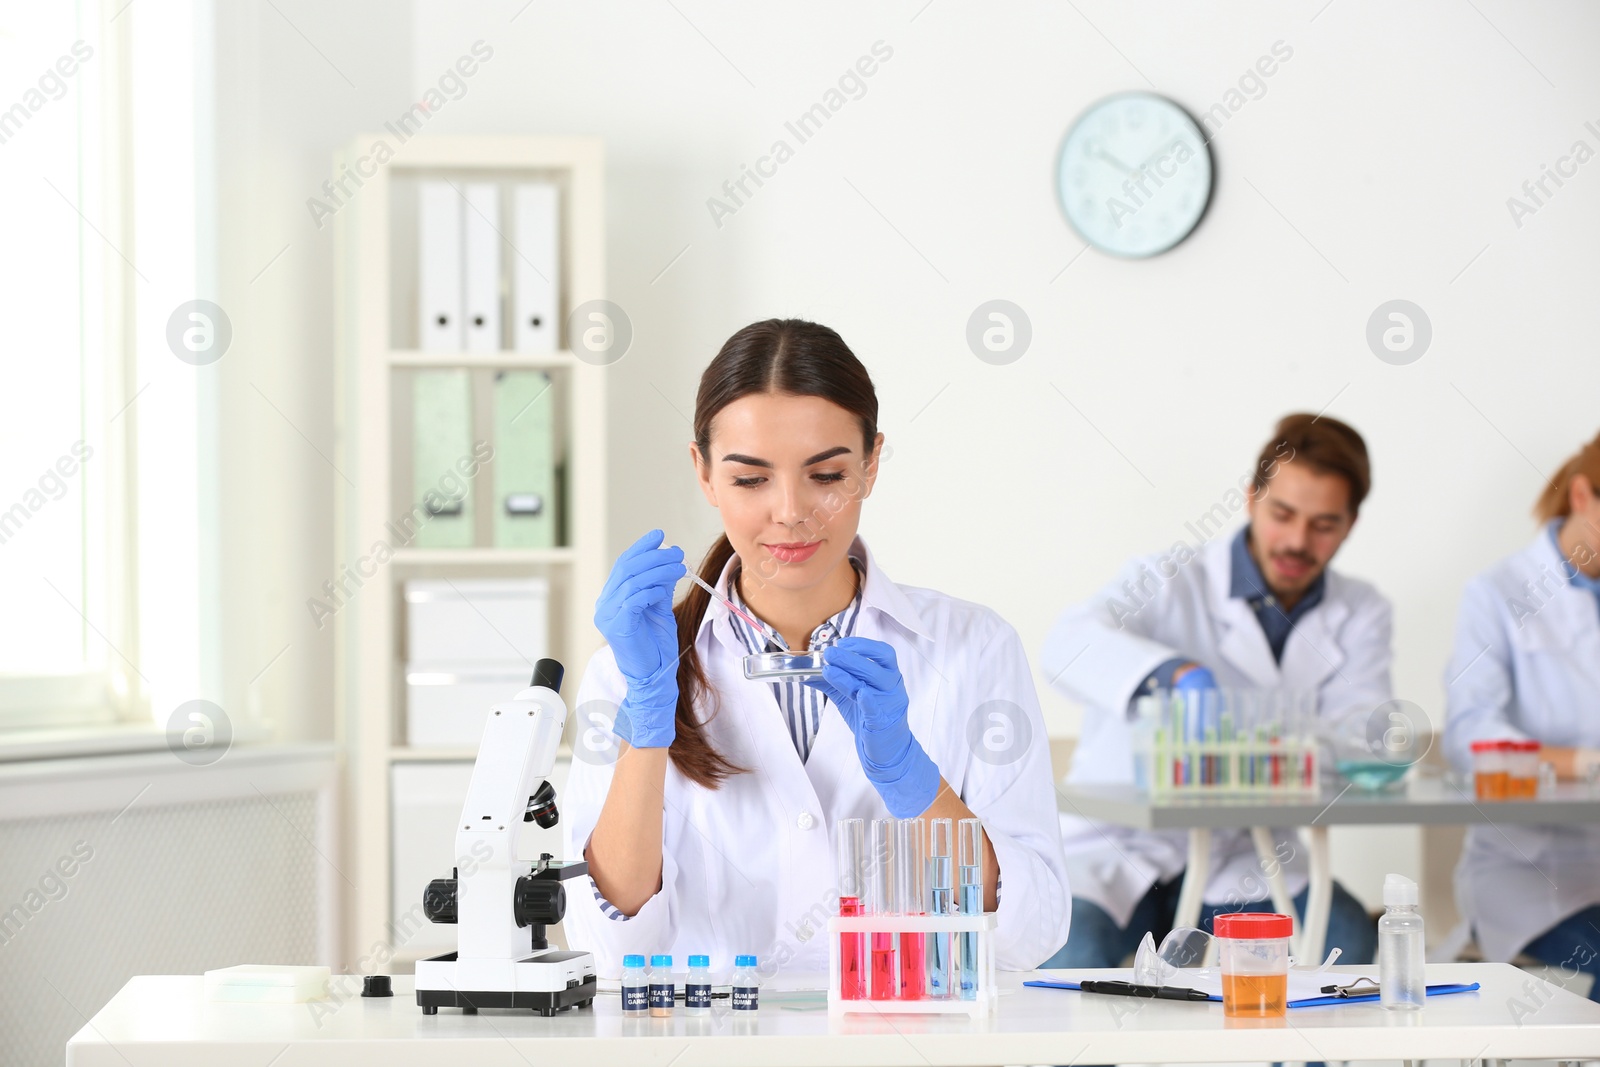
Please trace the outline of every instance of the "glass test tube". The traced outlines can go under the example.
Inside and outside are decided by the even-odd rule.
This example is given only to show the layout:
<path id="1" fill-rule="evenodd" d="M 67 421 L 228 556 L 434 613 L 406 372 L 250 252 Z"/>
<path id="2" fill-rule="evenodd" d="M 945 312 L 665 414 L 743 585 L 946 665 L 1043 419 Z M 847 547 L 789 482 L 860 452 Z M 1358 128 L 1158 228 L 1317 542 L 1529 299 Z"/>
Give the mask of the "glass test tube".
<path id="1" fill-rule="evenodd" d="M 901 915 L 916 916 L 927 914 L 925 821 L 920 818 L 901 819 L 898 824 L 895 854 L 898 910 Z M 923 999 L 925 995 L 925 935 L 920 932 L 907 932 L 900 935 L 899 958 L 900 969 L 899 998 L 909 1000 Z"/>
<path id="2" fill-rule="evenodd" d="M 984 839 L 981 823 L 977 818 L 959 820 L 957 837 L 959 884 L 959 910 L 962 915 L 982 915 L 984 902 L 983 860 L 984 856 Z M 959 994 L 962 999 L 976 999 L 978 978 L 978 933 L 964 932 L 959 935 Z"/>
<path id="3" fill-rule="evenodd" d="M 871 825 L 870 877 L 871 892 L 870 915 L 894 915 L 897 907 L 894 863 L 895 819 L 874 819 Z M 895 946 L 893 933 L 873 931 L 870 936 L 871 941 L 869 998 L 875 1000 L 893 999 L 897 991 L 895 975 Z"/>
<path id="4" fill-rule="evenodd" d="M 863 880 L 865 868 L 865 820 L 860 818 L 839 820 L 837 849 L 840 898 L 839 916 L 860 916 L 863 912 Z M 865 934 L 859 932 L 840 933 L 840 994 L 842 999 L 858 1000 L 867 998 Z"/>
<path id="5" fill-rule="evenodd" d="M 952 838 L 953 822 L 947 818 L 937 818 L 930 821 L 928 872 L 928 914 L 933 915 L 954 915 Z M 950 933 L 932 932 L 927 937 L 927 997 L 942 999 L 952 997 L 951 979 L 952 945 Z"/>

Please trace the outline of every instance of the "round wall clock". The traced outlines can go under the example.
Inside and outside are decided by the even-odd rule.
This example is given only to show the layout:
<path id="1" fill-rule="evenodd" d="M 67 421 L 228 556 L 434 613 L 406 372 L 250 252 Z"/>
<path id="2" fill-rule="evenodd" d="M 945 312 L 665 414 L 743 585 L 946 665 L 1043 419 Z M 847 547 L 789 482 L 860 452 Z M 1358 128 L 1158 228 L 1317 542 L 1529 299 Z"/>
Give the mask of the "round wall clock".
<path id="1" fill-rule="evenodd" d="M 1174 247 L 1196 228 L 1209 203 L 1213 178 L 1212 160 L 1204 134 L 1192 118 L 1177 103 L 1150 92 L 1129 92 L 1111 96 L 1092 105 L 1078 118 L 1063 141 L 1058 162 L 1057 187 L 1062 208 L 1070 224 L 1085 241 L 1105 252 L 1130 259 L 1152 256 Z"/>

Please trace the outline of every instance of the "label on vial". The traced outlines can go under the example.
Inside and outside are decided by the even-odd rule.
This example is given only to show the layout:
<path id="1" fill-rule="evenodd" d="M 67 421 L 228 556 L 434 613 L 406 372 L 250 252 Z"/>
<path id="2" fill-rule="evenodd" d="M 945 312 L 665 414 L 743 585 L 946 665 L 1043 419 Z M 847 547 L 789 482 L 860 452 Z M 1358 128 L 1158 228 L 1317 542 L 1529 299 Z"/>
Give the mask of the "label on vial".
<path id="1" fill-rule="evenodd" d="M 643 1012 L 648 1010 L 649 1004 L 648 1000 L 647 987 L 643 985 L 622 987 L 621 991 L 622 1007 L 624 1011 L 636 1011 Z"/>
<path id="2" fill-rule="evenodd" d="M 732 1010 L 749 1010 L 753 1011 L 758 1009 L 759 987 L 732 987 L 731 992 Z"/>
<path id="3" fill-rule="evenodd" d="M 685 1003 L 687 1008 L 704 1008 L 709 1009 L 711 1005 L 711 994 L 712 988 L 710 984 L 685 984 Z"/>
<path id="4" fill-rule="evenodd" d="M 671 1009 L 674 1005 L 674 985 L 670 983 L 650 983 L 649 988 L 649 1007 L 653 1009 L 661 1008 Z"/>

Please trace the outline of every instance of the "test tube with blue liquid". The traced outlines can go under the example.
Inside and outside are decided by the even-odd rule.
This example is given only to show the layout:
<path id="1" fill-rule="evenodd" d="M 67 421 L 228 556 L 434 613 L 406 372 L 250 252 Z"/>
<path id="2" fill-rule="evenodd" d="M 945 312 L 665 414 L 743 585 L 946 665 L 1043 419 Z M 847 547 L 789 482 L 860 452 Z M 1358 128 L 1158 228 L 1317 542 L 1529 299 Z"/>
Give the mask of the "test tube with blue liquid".
<path id="1" fill-rule="evenodd" d="M 928 852 L 928 914 L 933 915 L 949 915 L 955 913 L 953 873 L 954 858 L 952 852 L 953 821 L 948 818 L 931 819 Z M 932 932 L 927 935 L 927 997 L 937 999 L 949 999 L 953 994 L 952 935 L 944 932 Z"/>
<path id="2" fill-rule="evenodd" d="M 964 916 L 977 916 L 983 914 L 984 892 L 983 872 L 984 838 L 981 822 L 975 818 L 959 820 L 957 839 L 959 887 L 959 911 Z M 961 999 L 976 999 L 978 979 L 978 934 L 972 930 L 959 934 L 959 994 Z"/>

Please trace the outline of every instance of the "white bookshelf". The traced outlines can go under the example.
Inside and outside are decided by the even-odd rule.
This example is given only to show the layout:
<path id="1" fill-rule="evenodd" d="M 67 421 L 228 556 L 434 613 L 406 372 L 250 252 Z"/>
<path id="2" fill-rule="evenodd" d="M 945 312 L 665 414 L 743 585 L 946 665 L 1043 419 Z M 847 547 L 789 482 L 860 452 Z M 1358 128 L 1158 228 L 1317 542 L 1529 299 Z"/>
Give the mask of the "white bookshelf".
<path id="1" fill-rule="evenodd" d="M 570 701 L 587 660 L 602 640 L 591 624 L 592 606 L 605 578 L 605 370 L 564 350 L 538 356 L 513 351 L 445 353 L 417 351 L 415 302 L 416 248 L 401 224 L 407 184 L 429 177 L 493 180 L 553 180 L 562 187 L 560 328 L 574 306 L 604 297 L 603 151 L 599 138 L 502 136 L 414 137 L 397 147 L 393 135 L 367 134 L 355 140 L 334 158 L 334 180 L 360 160 L 369 171 L 381 141 L 394 152 L 339 209 L 336 218 L 337 389 L 338 485 L 334 571 L 362 556 L 390 520 L 410 507 L 397 483 L 397 460 L 410 455 L 411 441 L 398 439 L 393 406 L 406 400 L 407 375 L 426 368 L 460 368 L 490 374 L 498 370 L 537 369 L 551 374 L 556 404 L 557 450 L 565 461 L 564 542 L 552 548 L 399 548 L 336 614 L 336 721 L 343 766 L 341 885 L 344 895 L 344 967 L 352 968 L 378 944 L 391 945 L 391 767 L 400 763 L 472 760 L 474 749 L 410 749 L 403 744 L 403 583 L 411 578 L 541 576 L 550 581 L 550 653 L 567 668 L 563 693 Z M 418 954 L 399 945 L 392 963 L 370 969 L 403 971 Z"/>

